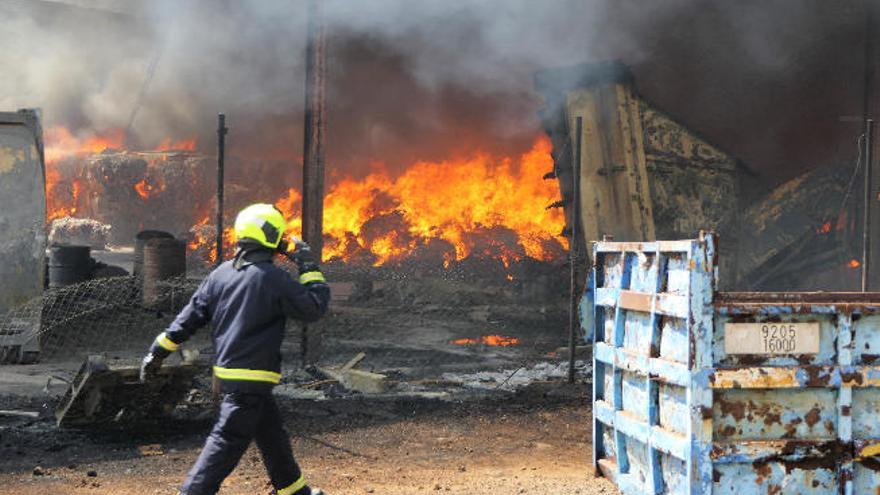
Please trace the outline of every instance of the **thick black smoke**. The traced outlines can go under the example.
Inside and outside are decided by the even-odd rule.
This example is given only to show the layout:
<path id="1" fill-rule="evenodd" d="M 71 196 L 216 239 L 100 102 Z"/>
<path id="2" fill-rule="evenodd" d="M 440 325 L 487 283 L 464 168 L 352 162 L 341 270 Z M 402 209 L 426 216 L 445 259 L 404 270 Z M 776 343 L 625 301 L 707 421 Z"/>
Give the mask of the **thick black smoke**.
<path id="1" fill-rule="evenodd" d="M 516 153 L 527 148 L 541 129 L 536 113 L 542 104 L 532 89 L 532 73 L 543 68 L 617 58 L 633 66 L 641 93 L 744 160 L 773 182 L 828 162 L 847 162 L 853 157 L 857 124 L 841 121 L 840 116 L 862 114 L 864 4 L 811 0 L 712 2 L 689 0 L 558 0 L 539 2 L 524 0 L 369 1 L 331 0 L 325 2 L 328 49 L 328 158 L 332 173 L 362 175 L 373 161 L 386 162 L 393 171 L 415 159 L 440 159 L 480 149 L 495 153 Z M 216 113 L 227 112 L 232 130 L 229 140 L 233 152 L 256 160 L 282 158 L 294 168 L 301 151 L 306 2 L 285 0 L 68 0 L 64 2 L 5 0 L 0 3 L 0 108 L 41 107 L 48 126 L 64 125 L 83 135 L 127 126 L 133 114 L 131 146 L 149 148 L 168 138 L 179 139 L 197 136 L 202 150 L 212 151 Z"/>

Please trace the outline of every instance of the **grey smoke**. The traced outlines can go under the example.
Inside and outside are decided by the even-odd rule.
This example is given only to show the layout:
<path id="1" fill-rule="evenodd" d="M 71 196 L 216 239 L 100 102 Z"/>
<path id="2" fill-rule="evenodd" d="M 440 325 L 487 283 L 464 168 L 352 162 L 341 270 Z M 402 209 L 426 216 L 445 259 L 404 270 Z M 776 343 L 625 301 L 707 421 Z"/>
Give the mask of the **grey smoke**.
<path id="1" fill-rule="evenodd" d="M 534 70 L 617 57 L 632 65 L 643 94 L 741 157 L 774 181 L 804 168 L 849 159 L 852 129 L 840 124 L 838 115 L 860 113 L 863 6 L 856 2 L 843 5 L 818 0 L 733 2 L 604 0 L 424 0 L 328 0 L 325 5 L 328 40 L 329 137 L 328 149 L 330 164 L 347 173 L 364 173 L 373 159 L 388 162 L 392 169 L 417 158 L 439 159 L 480 148 L 490 152 L 516 153 L 529 147 L 541 128 L 537 112 L 542 103 L 532 88 Z M 199 137 L 202 149 L 211 151 L 216 112 L 229 114 L 230 146 L 241 155 L 294 158 L 300 153 L 306 8 L 304 0 L 68 0 L 64 2 L 1 0 L 0 5 L 0 108 L 41 107 L 48 125 L 66 125 L 81 133 L 126 126 L 151 60 L 159 50 L 162 54 L 133 126 L 134 142 L 148 148 L 167 138 Z"/>

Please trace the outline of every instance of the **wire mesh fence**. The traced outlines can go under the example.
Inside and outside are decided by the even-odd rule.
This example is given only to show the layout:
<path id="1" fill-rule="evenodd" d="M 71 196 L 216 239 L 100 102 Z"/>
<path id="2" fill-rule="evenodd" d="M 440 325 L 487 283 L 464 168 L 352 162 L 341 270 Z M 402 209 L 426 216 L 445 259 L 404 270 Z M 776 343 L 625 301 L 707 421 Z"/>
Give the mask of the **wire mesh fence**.
<path id="1" fill-rule="evenodd" d="M 498 260 L 463 261 L 451 264 L 416 264 L 381 267 L 331 263 L 323 267 L 334 294 L 330 312 L 321 322 L 309 325 L 305 332 L 301 323 L 290 320 L 282 354 L 288 366 L 306 363 L 333 364 L 343 363 L 359 352 L 367 353 L 365 366 L 417 378 L 436 376 L 449 371 L 498 369 L 554 357 L 553 353 L 567 342 L 569 311 L 568 272 L 564 261 L 549 263 L 526 259 L 508 263 Z M 25 362 L 38 359 L 42 362 L 75 361 L 96 353 L 134 357 L 145 352 L 153 338 L 166 328 L 199 285 L 200 277 L 180 277 L 145 285 L 142 278 L 129 276 L 94 280 L 46 292 L 43 297 L 21 305 L 0 318 L 0 359 L 6 362 Z M 210 328 L 200 331 L 187 346 L 210 355 Z M 284 261 L 281 265 L 293 274 L 296 268 Z"/>
<path id="2" fill-rule="evenodd" d="M 21 362 L 78 359 L 90 354 L 131 349 L 144 349 L 160 330 L 168 325 L 196 289 L 199 282 L 181 277 L 158 282 L 144 291 L 143 278 L 128 276 L 92 280 L 61 288 L 47 290 L 42 297 L 31 300 L 0 316 L 0 362 Z"/>

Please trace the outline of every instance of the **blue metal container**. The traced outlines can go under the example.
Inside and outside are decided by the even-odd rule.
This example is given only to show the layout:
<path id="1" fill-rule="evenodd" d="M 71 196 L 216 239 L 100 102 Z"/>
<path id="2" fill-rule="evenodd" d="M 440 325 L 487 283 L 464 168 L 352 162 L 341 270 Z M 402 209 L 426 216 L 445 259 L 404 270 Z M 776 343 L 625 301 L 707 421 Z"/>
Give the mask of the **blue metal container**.
<path id="1" fill-rule="evenodd" d="M 594 245 L 591 288 L 585 299 L 594 310 L 584 318 L 594 336 L 593 433 L 594 464 L 598 472 L 612 479 L 625 494 L 838 494 L 856 495 L 880 493 L 880 431 L 880 293 L 716 293 L 717 264 L 714 237 L 703 236 L 696 240 L 639 243 L 599 242 Z"/>

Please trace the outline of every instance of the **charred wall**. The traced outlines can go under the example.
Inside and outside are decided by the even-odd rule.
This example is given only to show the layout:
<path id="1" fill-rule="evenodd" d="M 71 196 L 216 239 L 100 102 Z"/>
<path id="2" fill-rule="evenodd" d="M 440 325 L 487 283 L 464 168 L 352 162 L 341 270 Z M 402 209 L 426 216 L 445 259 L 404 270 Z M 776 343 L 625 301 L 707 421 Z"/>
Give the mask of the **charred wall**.
<path id="1" fill-rule="evenodd" d="M 735 221 L 742 180 L 745 170 L 735 159 L 719 150 L 667 115 L 642 100 L 640 106 L 643 128 L 646 160 L 654 209 L 654 219 L 658 238 L 667 239 L 687 238 L 702 229 L 725 230 Z"/>
<path id="2" fill-rule="evenodd" d="M 767 190 L 742 163 L 640 96 L 627 67 L 617 63 L 605 63 L 546 71 L 538 74 L 537 85 L 546 98 L 541 120 L 554 145 L 555 175 L 559 181 L 569 228 L 573 210 L 580 209 L 583 222 L 584 245 L 614 231 L 616 240 L 645 240 L 694 238 L 700 230 L 714 230 L 720 237 L 721 271 L 732 275 L 736 272 L 740 211 Z M 585 114 L 592 125 L 585 133 L 580 167 L 582 196 L 580 205 L 574 205 L 572 176 L 576 144 L 571 136 L 574 118 Z M 608 176 L 637 177 L 647 177 L 648 188 L 624 187 L 610 180 Z M 637 202 L 640 207 L 626 210 L 609 205 L 609 201 L 623 196 L 625 200 Z M 589 224 L 590 217 L 595 217 L 598 228 Z M 608 95 L 618 103 L 607 106 Z M 721 280 L 730 283 L 734 280 L 732 276 Z M 597 152 L 596 147 L 609 149 Z"/>

